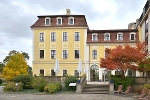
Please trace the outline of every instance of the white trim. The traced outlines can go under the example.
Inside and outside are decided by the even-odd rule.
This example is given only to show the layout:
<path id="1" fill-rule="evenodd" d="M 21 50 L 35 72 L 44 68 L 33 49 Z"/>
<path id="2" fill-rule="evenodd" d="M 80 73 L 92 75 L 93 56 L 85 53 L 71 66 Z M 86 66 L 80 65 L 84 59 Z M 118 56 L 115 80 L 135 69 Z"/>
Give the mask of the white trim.
<path id="1" fill-rule="evenodd" d="M 121 34 L 122 35 L 122 39 L 120 40 L 123 40 L 123 33 L 119 32 L 118 34 L 117 32 L 117 41 L 118 39 L 118 35 Z"/>
<path id="2" fill-rule="evenodd" d="M 63 43 L 62 42 L 62 48 L 68 48 L 68 47 L 68 43 Z M 64 47 L 63 45 L 67 44 L 65 45 L 67 45 L 67 47 Z"/>
<path id="3" fill-rule="evenodd" d="M 67 60 L 68 58 L 68 49 L 62 49 L 62 58 L 63 60 Z M 67 50 L 67 58 L 63 58 L 63 50 Z"/>
<path id="4" fill-rule="evenodd" d="M 80 43 L 75 43 L 74 44 L 74 48 L 80 48 L 80 47 Z M 79 47 L 76 47 L 75 45 L 78 44 L 79 46 Z"/>
<path id="5" fill-rule="evenodd" d="M 42 76 L 45 76 L 45 69 L 41 68 L 43 69 L 40 68 L 39 70 L 39 74 L 38 77 L 40 74 L 40 70 L 44 70 L 44 75 Z"/>
<path id="6" fill-rule="evenodd" d="M 40 43 L 39 44 L 39 48 L 45 48 L 45 43 Z M 44 44 L 42 45 L 44 45 L 44 47 L 40 47 L 40 45 Z"/>
<path id="7" fill-rule="evenodd" d="M 68 73 L 68 69 L 62 69 L 62 77 L 63 75 L 63 70 L 67 70 L 67 75 Z"/>
<path id="8" fill-rule="evenodd" d="M 92 59 L 97 59 L 98 57 L 98 50 L 97 49 L 93 49 L 92 47 Z M 96 50 L 97 53 L 96 58 L 93 58 L 93 50 Z"/>
<path id="9" fill-rule="evenodd" d="M 56 48 L 56 47 L 56 43 L 50 43 L 50 48 Z M 52 47 L 52 44 L 54 44 L 55 46 L 55 47 Z"/>
<path id="10" fill-rule="evenodd" d="M 92 33 L 92 41 L 98 41 L 98 34 L 96 33 Z M 97 37 L 96 40 L 93 40 L 93 36 L 96 36 Z"/>
<path id="11" fill-rule="evenodd" d="M 80 57 L 80 49 L 74 49 L 74 59 L 79 59 Z M 75 50 L 79 50 L 79 58 L 75 58 Z"/>
<path id="12" fill-rule="evenodd" d="M 67 31 L 63 31 L 62 34 L 62 42 L 68 42 L 68 32 Z M 66 32 L 67 34 L 67 41 L 63 41 L 63 33 Z"/>
<path id="13" fill-rule="evenodd" d="M 110 41 L 110 33 L 104 33 L 104 41 Z M 109 34 L 109 39 L 108 40 L 105 38 L 107 34 L 108 36 Z"/>
<path id="14" fill-rule="evenodd" d="M 58 17 L 56 18 L 57 22 L 56 24 L 59 25 L 62 25 L 62 17 Z M 58 23 L 58 19 L 61 19 L 61 23 L 60 24 Z"/>
<path id="15" fill-rule="evenodd" d="M 42 59 L 40 60 L 45 59 L 45 49 L 39 49 L 39 59 Z M 44 58 L 40 58 L 40 50 L 44 50 Z"/>
<path id="16" fill-rule="evenodd" d="M 39 41 L 40 42 L 45 42 L 45 32 L 39 32 L 39 39 L 38 37 Z M 44 41 L 40 41 L 40 34 L 43 33 L 43 35 Z"/>
<path id="17" fill-rule="evenodd" d="M 51 18 L 50 17 L 46 17 L 45 20 L 45 26 L 50 26 L 51 24 Z M 46 20 L 48 19 L 49 20 L 49 24 L 46 24 Z"/>
<path id="18" fill-rule="evenodd" d="M 50 42 L 56 42 L 57 41 L 57 37 L 56 34 L 57 36 L 56 32 L 55 31 L 51 31 L 50 34 Z M 55 37 L 56 35 L 55 40 L 56 41 L 52 41 L 51 38 L 51 34 L 54 33 L 55 33 Z"/>
<path id="19" fill-rule="evenodd" d="M 50 59 L 56 59 L 57 53 L 56 49 L 50 49 Z M 56 55 L 55 56 L 54 58 L 51 58 L 51 50 L 55 50 Z"/>
<path id="20" fill-rule="evenodd" d="M 80 31 L 74 31 L 74 41 L 76 42 L 80 42 L 80 38 L 81 34 L 80 36 Z M 79 34 L 79 41 L 75 41 L 75 33 L 78 32 Z"/>
<path id="21" fill-rule="evenodd" d="M 35 34 L 33 29 L 32 32 L 32 39 L 33 37 L 32 42 L 33 47 L 32 51 L 33 57 L 32 56 L 34 62 L 35 60 Z M 32 66 L 33 68 L 33 64 L 32 62 Z"/>
<path id="22" fill-rule="evenodd" d="M 92 48 L 97 48 L 97 46 L 92 46 Z"/>
<path id="23" fill-rule="evenodd" d="M 68 20 L 68 25 L 74 25 L 74 17 L 69 17 Z M 73 19 L 73 24 L 70 23 L 70 19 Z"/>
<path id="24" fill-rule="evenodd" d="M 136 39 L 135 35 L 137 34 L 134 32 L 132 32 L 128 34 L 130 34 L 129 40 L 131 41 L 135 41 Z M 131 40 L 131 35 L 134 34 L 134 40 Z"/>
<path id="25" fill-rule="evenodd" d="M 105 58 L 105 50 L 106 48 L 110 49 L 110 46 L 104 46 L 104 57 L 102 58 Z"/>

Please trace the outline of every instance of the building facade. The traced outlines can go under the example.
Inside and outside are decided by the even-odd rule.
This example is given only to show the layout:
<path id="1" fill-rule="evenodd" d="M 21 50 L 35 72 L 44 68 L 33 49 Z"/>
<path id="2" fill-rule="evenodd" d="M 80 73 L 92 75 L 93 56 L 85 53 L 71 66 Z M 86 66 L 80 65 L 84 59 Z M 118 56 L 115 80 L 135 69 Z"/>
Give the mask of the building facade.
<path id="1" fill-rule="evenodd" d="M 104 58 L 105 56 L 105 49 L 108 48 L 114 48 L 119 45 L 123 45 L 127 43 L 131 45 L 131 46 L 135 46 L 139 41 L 139 37 L 138 30 L 136 29 L 127 29 L 105 30 L 90 30 L 87 23 L 86 19 L 84 15 L 74 15 L 70 14 L 70 10 L 68 8 L 66 11 L 66 15 L 48 15 L 38 16 L 38 20 L 31 26 L 31 28 L 33 32 L 33 64 L 32 66 L 34 75 L 38 76 L 41 74 L 45 76 L 55 76 L 54 67 L 56 59 L 58 59 L 60 68 L 60 70 L 57 76 L 63 76 L 66 74 L 72 75 L 79 76 L 79 74 L 77 70 L 79 59 L 80 57 L 81 59 L 82 65 L 82 69 L 86 68 L 86 71 L 81 73 L 81 75 L 85 73 L 88 81 L 103 81 L 105 76 L 106 80 L 108 76 L 103 75 L 105 74 L 104 69 L 100 68 L 100 58 Z M 115 70 L 110 72 L 106 72 L 108 73 L 115 74 Z M 133 75 L 139 76 L 138 72 Z"/>

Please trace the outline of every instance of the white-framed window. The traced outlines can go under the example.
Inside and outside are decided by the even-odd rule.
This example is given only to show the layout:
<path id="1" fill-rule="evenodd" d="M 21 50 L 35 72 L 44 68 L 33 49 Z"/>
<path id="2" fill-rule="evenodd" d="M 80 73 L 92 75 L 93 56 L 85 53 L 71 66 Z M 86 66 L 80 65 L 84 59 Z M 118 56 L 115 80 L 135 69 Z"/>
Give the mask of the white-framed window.
<path id="1" fill-rule="evenodd" d="M 104 41 L 110 41 L 110 33 L 105 33 L 104 36 Z"/>
<path id="2" fill-rule="evenodd" d="M 79 32 L 75 32 L 74 35 L 75 41 L 80 41 L 80 33 Z"/>
<path id="3" fill-rule="evenodd" d="M 57 25 L 62 25 L 62 18 L 61 17 L 57 17 Z"/>
<path id="4" fill-rule="evenodd" d="M 123 33 L 117 33 L 117 40 L 123 40 Z"/>
<path id="5" fill-rule="evenodd" d="M 63 59 L 67 59 L 68 57 L 68 50 L 63 50 Z"/>
<path id="6" fill-rule="evenodd" d="M 135 40 L 135 34 L 137 33 L 130 33 L 130 40 Z"/>
<path id="7" fill-rule="evenodd" d="M 44 50 L 39 50 L 39 55 L 40 59 L 44 59 Z"/>
<path id="8" fill-rule="evenodd" d="M 74 50 L 74 56 L 75 58 L 79 58 L 79 50 Z"/>
<path id="9" fill-rule="evenodd" d="M 39 75 L 43 75 L 44 77 L 44 69 L 40 69 L 39 71 Z"/>
<path id="10" fill-rule="evenodd" d="M 49 18 L 45 18 L 45 25 L 50 25 L 51 23 L 51 19 Z"/>
<path id="11" fill-rule="evenodd" d="M 93 59 L 97 59 L 97 50 L 92 50 L 92 57 Z"/>
<path id="12" fill-rule="evenodd" d="M 93 33 L 92 36 L 92 41 L 98 41 L 98 34 L 97 33 Z"/>
<path id="13" fill-rule="evenodd" d="M 52 70 L 51 68 L 51 73 L 50 74 L 51 76 L 55 76 L 56 75 L 53 68 Z"/>
<path id="14" fill-rule="evenodd" d="M 51 59 L 55 59 L 56 57 L 56 50 L 51 50 Z"/>
<path id="15" fill-rule="evenodd" d="M 51 32 L 51 41 L 56 41 L 56 32 Z"/>
<path id="16" fill-rule="evenodd" d="M 63 33 L 62 37 L 63 35 L 63 41 L 68 41 L 68 33 L 67 32 L 63 32 Z"/>
<path id="17" fill-rule="evenodd" d="M 44 33 L 40 33 L 40 42 L 44 42 Z"/>
<path id="18" fill-rule="evenodd" d="M 74 76 L 78 78 L 79 78 L 79 72 L 76 70 L 74 70 Z"/>
<path id="19" fill-rule="evenodd" d="M 68 20 L 68 24 L 70 25 L 74 25 L 74 17 L 69 17 Z"/>
<path id="20" fill-rule="evenodd" d="M 105 52 L 106 49 L 110 49 L 110 46 L 104 46 L 104 57 L 105 59 L 108 54 L 109 53 Z"/>
<path id="21" fill-rule="evenodd" d="M 63 76 L 67 75 L 68 73 L 69 72 L 65 69 L 63 69 Z"/>

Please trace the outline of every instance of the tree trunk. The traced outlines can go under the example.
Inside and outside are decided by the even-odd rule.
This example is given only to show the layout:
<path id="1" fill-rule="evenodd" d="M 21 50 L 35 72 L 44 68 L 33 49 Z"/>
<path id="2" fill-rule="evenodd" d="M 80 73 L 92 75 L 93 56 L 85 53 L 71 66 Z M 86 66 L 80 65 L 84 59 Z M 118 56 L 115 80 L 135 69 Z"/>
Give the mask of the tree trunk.
<path id="1" fill-rule="evenodd" d="M 125 76 L 125 75 L 124 71 L 120 71 L 123 73 L 121 73 L 121 77 L 124 78 Z"/>

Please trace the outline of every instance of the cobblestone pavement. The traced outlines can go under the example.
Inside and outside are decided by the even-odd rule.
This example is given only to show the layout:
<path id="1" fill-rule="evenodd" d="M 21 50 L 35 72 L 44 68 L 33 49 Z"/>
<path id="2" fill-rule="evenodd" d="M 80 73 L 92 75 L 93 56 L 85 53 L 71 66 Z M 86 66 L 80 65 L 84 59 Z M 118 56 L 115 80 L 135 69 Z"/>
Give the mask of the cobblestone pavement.
<path id="1" fill-rule="evenodd" d="M 116 95 L 102 94 L 25 94 L 9 93 L 0 93 L 0 100 L 134 100 L 133 96 L 120 96 Z"/>

